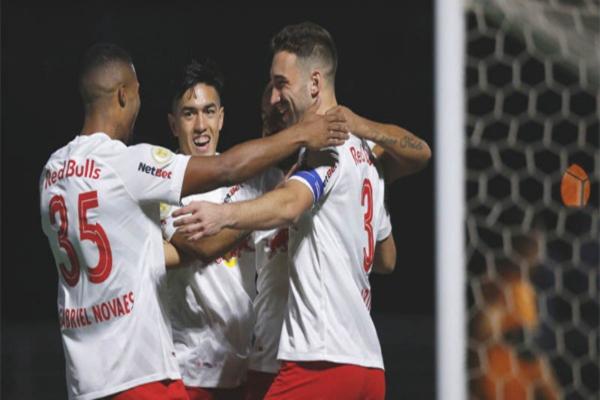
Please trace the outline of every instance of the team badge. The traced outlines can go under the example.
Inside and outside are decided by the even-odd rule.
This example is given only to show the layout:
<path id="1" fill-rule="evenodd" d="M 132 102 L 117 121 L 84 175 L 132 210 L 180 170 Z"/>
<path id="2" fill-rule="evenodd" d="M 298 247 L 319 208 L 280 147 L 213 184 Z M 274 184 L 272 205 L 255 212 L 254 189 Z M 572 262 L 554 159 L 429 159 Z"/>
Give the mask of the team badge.
<path id="1" fill-rule="evenodd" d="M 237 266 L 238 264 L 238 259 L 235 255 L 230 252 L 223 257 L 223 262 L 225 266 L 229 268 L 233 268 Z"/>
<path id="2" fill-rule="evenodd" d="M 173 157 L 173 153 L 170 150 L 160 146 L 153 146 L 151 152 L 153 159 L 160 164 L 164 164 L 169 161 Z"/>
<path id="3" fill-rule="evenodd" d="M 168 204 L 160 202 L 160 216 L 161 220 L 166 219 L 170 214 L 171 209 L 172 207 Z"/>

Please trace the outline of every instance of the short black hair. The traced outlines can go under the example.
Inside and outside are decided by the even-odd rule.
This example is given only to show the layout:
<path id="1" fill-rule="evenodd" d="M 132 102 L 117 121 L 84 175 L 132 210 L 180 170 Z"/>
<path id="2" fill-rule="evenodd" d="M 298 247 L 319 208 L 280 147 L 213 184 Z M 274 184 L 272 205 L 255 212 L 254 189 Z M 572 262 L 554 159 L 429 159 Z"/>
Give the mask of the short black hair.
<path id="1" fill-rule="evenodd" d="M 198 84 L 201 83 L 214 87 L 219 97 L 221 104 L 223 104 L 224 77 L 216 63 L 212 60 L 207 58 L 203 63 L 193 60 L 184 67 L 172 82 L 172 94 L 170 107 L 173 109 L 178 100 L 183 96 L 186 91 Z"/>
<path id="2" fill-rule="evenodd" d="M 327 30 L 315 23 L 306 21 L 298 24 L 286 26 L 271 39 L 271 49 L 274 54 L 281 51 L 286 51 L 296 55 L 298 58 L 317 58 L 325 62 L 331 68 L 327 73 L 332 80 L 334 80 L 337 69 L 338 58 L 335 44 L 331 35 Z"/>
<path id="3" fill-rule="evenodd" d="M 85 85 L 85 78 L 96 69 L 104 67 L 112 63 L 122 63 L 132 65 L 133 63 L 132 58 L 128 52 L 122 48 L 112 43 L 97 43 L 88 48 L 83 57 L 81 64 L 79 78 L 79 90 L 85 104 L 92 102 L 96 95 Z"/>

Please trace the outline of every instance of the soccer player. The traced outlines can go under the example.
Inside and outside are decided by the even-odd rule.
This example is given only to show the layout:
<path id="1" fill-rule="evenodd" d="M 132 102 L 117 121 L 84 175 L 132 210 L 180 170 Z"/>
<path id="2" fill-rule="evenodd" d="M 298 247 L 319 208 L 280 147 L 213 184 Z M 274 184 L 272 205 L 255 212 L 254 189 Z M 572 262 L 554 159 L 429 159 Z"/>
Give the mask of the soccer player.
<path id="1" fill-rule="evenodd" d="M 371 270 L 389 271 L 395 266 L 395 248 L 388 217 L 383 204 L 383 179 L 374 162 L 375 158 L 366 142 L 355 135 L 342 147 L 325 151 L 304 153 L 301 170 L 297 172 L 281 187 L 253 201 L 223 205 L 197 203 L 179 210 L 177 216 L 193 211 L 194 215 L 182 218 L 178 224 L 188 224 L 181 232 L 199 231 L 203 234 L 211 234 L 224 227 L 243 229 L 263 229 L 289 225 L 290 285 L 287 310 L 279 347 L 279 359 L 284 360 L 278 375 L 266 398 L 310 398 L 383 399 L 385 391 L 382 356 L 374 326 L 369 315 L 370 293 L 368 275 Z M 354 115 L 347 109 L 336 106 L 334 81 L 337 59 L 332 39 L 324 29 L 310 22 L 284 28 L 272 41 L 274 55 L 271 71 L 273 88 L 271 101 L 287 125 L 298 120 L 316 99 L 320 99 L 320 112 L 341 112 L 352 117 L 351 131 L 380 145 L 396 162 L 390 170 L 392 178 L 421 169 L 431 154 L 426 144 L 400 128 L 391 134 L 380 125 Z"/>
<path id="2" fill-rule="evenodd" d="M 45 165 L 40 178 L 40 209 L 43 229 L 49 240 L 59 273 L 58 308 L 66 365 L 68 398 L 81 400 L 108 397 L 115 399 L 187 399 L 177 366 L 169 324 L 158 295 L 165 277 L 164 257 L 160 231 L 159 202 L 178 203 L 183 196 L 246 180 L 308 143 L 315 148 L 341 143 L 345 136 L 339 132 L 346 129 L 342 120 L 313 115 L 279 135 L 244 143 L 217 157 L 197 157 L 175 154 L 163 148 L 146 144 L 127 147 L 140 106 L 139 85 L 131 58 L 124 50 L 112 44 L 98 44 L 89 49 L 85 56 L 80 77 L 80 88 L 85 110 L 84 123 L 80 134 L 65 146 L 53 153 Z"/>
<path id="3" fill-rule="evenodd" d="M 169 207 L 163 225 L 163 232 L 179 251 L 193 255 L 194 260 L 168 272 L 168 311 L 171 322 L 177 359 L 186 389 L 191 400 L 218 399 L 241 399 L 243 394 L 242 384 L 245 379 L 255 318 L 252 301 L 255 295 L 255 254 L 253 244 L 248 240 L 242 240 L 249 234 L 244 231 L 225 230 L 219 235 L 191 242 L 174 233 L 171 214 L 177 207 Z M 203 64 L 193 61 L 184 68 L 183 72 L 176 82 L 169 119 L 171 130 L 178 140 L 180 150 L 183 154 L 205 156 L 215 155 L 224 118 L 224 108 L 222 104 L 223 77 L 214 63 L 208 61 Z M 228 187 L 222 187 L 206 193 L 188 196 L 182 199 L 183 205 L 195 200 L 205 200 L 219 203 L 239 201 L 256 197 L 260 195 L 258 185 L 266 179 L 272 181 L 272 188 L 283 178 L 278 170 L 271 169 L 248 182 Z M 230 250 L 238 243 L 237 249 L 225 255 L 226 251 Z"/>

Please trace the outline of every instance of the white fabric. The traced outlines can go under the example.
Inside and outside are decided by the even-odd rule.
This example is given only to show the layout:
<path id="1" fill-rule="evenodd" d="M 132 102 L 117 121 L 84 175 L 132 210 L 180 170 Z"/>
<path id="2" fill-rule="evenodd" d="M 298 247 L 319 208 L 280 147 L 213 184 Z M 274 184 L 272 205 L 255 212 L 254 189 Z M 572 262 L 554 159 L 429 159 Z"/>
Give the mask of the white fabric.
<path id="1" fill-rule="evenodd" d="M 87 136 L 78 136 L 51 156 L 45 166 L 40 179 L 40 203 L 42 227 L 47 236 L 59 271 L 58 306 L 66 365 L 68 398 L 82 400 L 99 398 L 149 382 L 179 378 L 169 323 L 158 295 L 165 278 L 164 254 L 159 221 L 159 202 L 179 203 L 184 174 L 189 157 L 175 154 L 164 148 L 143 144 L 128 147 L 101 132 Z M 61 245 L 58 236 L 61 222 L 69 225 Z M 105 274 L 97 276 L 102 253 L 105 257 Z M 80 271 L 78 277 L 72 264 L 78 260 Z M 50 208 L 62 202 L 67 210 L 63 216 L 61 207 Z M 70 246 L 75 251 L 70 260 L 67 251 Z M 64 276 L 75 275 L 70 284 Z"/>
<path id="2" fill-rule="evenodd" d="M 277 355 L 282 326 L 287 303 L 288 290 L 289 284 L 288 232 L 287 228 L 264 231 L 257 231 L 252 234 L 256 250 L 257 295 L 254 301 L 254 308 L 256 316 L 256 323 L 254 329 L 254 339 L 249 368 L 256 371 L 275 373 L 279 370 L 280 363 L 277 359 Z M 271 170 L 271 174 L 264 174 L 260 189 L 264 193 L 272 189 L 283 180 L 283 173 L 279 170 Z"/>
<path id="3" fill-rule="evenodd" d="M 384 205 L 384 180 L 371 160 L 371 152 L 365 142 L 351 135 L 350 139 L 340 147 L 329 149 L 315 158 L 313 153 L 306 155 L 304 169 L 296 173 L 291 178 L 305 184 L 313 194 L 314 206 L 302 215 L 297 224 L 289 228 L 290 282 L 288 304 L 280 342 L 278 358 L 282 360 L 301 361 L 312 361 L 319 360 L 377 368 L 384 368 L 378 338 L 369 312 L 370 304 L 370 286 L 368 276 L 373 264 L 364 267 L 365 253 L 373 255 L 375 242 L 385 239 L 391 232 L 391 226 Z M 332 165 L 313 168 L 311 159 L 329 159 Z M 367 220 L 368 198 L 372 198 L 372 214 L 369 225 Z M 369 246 L 367 226 L 372 228 L 372 242 Z"/>
<path id="4" fill-rule="evenodd" d="M 247 367 L 255 318 L 252 301 L 256 293 L 255 282 L 255 255 L 254 244 L 249 236 L 235 250 L 207 265 L 197 260 L 190 266 L 169 271 L 168 276 L 168 302 L 178 363 L 186 386 L 212 388 L 231 388 L 239 386 L 244 379 Z M 245 183 L 228 188 L 220 188 L 208 193 L 185 197 L 182 202 L 187 205 L 193 200 L 203 200 L 217 203 L 241 201 L 256 197 L 259 193 L 262 175 Z M 166 210 L 169 215 L 163 221 L 163 231 L 173 232 L 173 219 L 170 215 L 176 207 Z"/>

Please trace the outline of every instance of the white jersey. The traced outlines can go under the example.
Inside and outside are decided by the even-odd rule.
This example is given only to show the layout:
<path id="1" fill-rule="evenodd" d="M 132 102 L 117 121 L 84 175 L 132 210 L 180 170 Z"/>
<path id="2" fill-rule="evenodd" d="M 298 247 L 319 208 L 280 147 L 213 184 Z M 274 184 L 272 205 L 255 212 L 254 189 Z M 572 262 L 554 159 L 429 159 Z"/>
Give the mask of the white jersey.
<path id="1" fill-rule="evenodd" d="M 257 295 L 254 301 L 254 308 L 256 315 L 256 321 L 254 329 L 254 339 L 249 368 L 256 371 L 271 373 L 277 373 L 280 366 L 277 356 L 282 327 L 287 304 L 289 283 L 288 232 L 288 227 L 267 231 L 258 231 L 254 233 L 256 253 L 257 285 Z"/>
<path id="2" fill-rule="evenodd" d="M 275 373 L 279 370 L 280 364 L 277 359 L 280 336 L 287 303 L 289 280 L 289 260 L 287 251 L 288 247 L 288 228 L 280 228 L 267 231 L 257 231 L 252 234 L 256 251 L 257 295 L 254 301 L 254 308 L 256 316 L 253 345 L 249 368 L 256 371 Z M 273 189 L 283 178 L 283 173 L 279 172 L 265 177 L 261 188 L 263 192 Z"/>
<path id="3" fill-rule="evenodd" d="M 66 365 L 67 388 L 70 399 L 82 400 L 99 398 L 153 381 L 180 378 L 176 362 L 169 323 L 159 297 L 159 291 L 166 275 L 160 225 L 159 202 L 179 203 L 184 174 L 189 157 L 175 154 L 164 148 L 143 144 L 128 147 L 103 133 L 77 137 L 50 157 L 43 170 L 40 181 L 42 227 L 49 240 L 59 273 L 58 308 Z"/>
<path id="4" fill-rule="evenodd" d="M 207 265 L 195 259 L 190 266 L 169 271 L 168 276 L 168 296 L 169 312 L 173 329 L 173 336 L 179 365 L 185 385 L 190 387 L 221 388 L 231 388 L 239 386 L 242 382 L 246 373 L 255 318 L 252 301 L 256 293 L 255 282 L 255 253 L 253 243 L 249 236 L 235 250 Z M 208 193 L 190 196 L 183 199 L 184 204 L 200 200 L 220 203 L 247 200 L 257 196 L 259 177 L 245 183 L 228 188 L 220 188 Z M 176 208 L 170 208 L 163 224 L 168 237 L 174 231 L 172 213 Z"/>
<path id="5" fill-rule="evenodd" d="M 391 234 L 391 225 L 384 204 L 384 184 L 382 176 L 372 162 L 370 149 L 365 142 L 352 135 L 343 145 L 329 150 L 334 159 L 331 166 L 321 166 L 311 169 L 313 155 L 309 155 L 306 168 L 294 174 L 291 178 L 306 184 L 313 194 L 314 206 L 302 215 L 297 224 L 289 228 L 290 282 L 288 306 L 281 337 L 278 358 L 283 360 L 300 361 L 314 361 L 318 360 L 383 369 L 383 362 L 377 334 L 370 315 L 370 285 L 368 277 L 373 261 L 375 244 Z"/>

